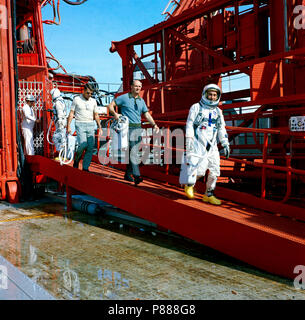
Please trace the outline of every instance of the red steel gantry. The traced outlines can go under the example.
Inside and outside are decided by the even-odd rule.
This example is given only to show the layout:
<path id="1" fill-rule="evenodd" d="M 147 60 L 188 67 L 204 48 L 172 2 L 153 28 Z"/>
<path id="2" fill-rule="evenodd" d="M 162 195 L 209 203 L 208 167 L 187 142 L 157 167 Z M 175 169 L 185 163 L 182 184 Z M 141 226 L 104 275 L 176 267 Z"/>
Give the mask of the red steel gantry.
<path id="1" fill-rule="evenodd" d="M 112 41 L 111 52 L 117 51 L 122 59 L 123 84 L 125 93 L 129 88 L 129 83 L 134 77 L 136 70 L 142 70 L 143 94 L 155 119 L 159 120 L 159 124 L 177 128 L 179 120 L 185 121 L 191 105 L 200 100 L 202 89 L 205 84 L 215 82 L 219 85 L 238 77 L 248 85 L 240 89 L 226 90 L 222 96 L 222 103 L 221 107 L 224 112 L 233 151 L 230 161 L 223 161 L 222 176 L 232 181 L 257 184 L 259 177 L 261 182 L 256 189 L 250 188 L 248 193 L 256 195 L 263 199 L 267 198 L 284 203 L 298 199 L 301 206 L 301 196 L 304 192 L 305 172 L 303 163 L 305 158 L 304 131 L 298 132 L 289 129 L 289 117 L 305 115 L 304 61 L 305 45 L 304 29 L 295 28 L 295 19 L 294 8 L 299 5 L 305 5 L 305 1 L 299 0 L 288 1 L 262 0 L 209 1 L 205 0 L 171 0 L 165 11 L 167 20 L 119 42 Z M 168 172 L 177 175 L 177 167 L 172 166 Z M 251 199 L 244 194 L 239 196 L 247 203 Z M 236 187 L 231 183 L 230 188 Z M 145 67 L 153 65 L 150 69 Z"/>
<path id="2" fill-rule="evenodd" d="M 224 91 L 222 103 L 233 152 L 229 160 L 222 159 L 222 177 L 217 188 L 218 196 L 227 200 L 222 207 L 216 208 L 201 202 L 198 196 L 192 201 L 186 200 L 178 183 L 179 165 L 146 165 L 141 170 L 148 181 L 137 187 L 122 181 L 121 165 L 101 166 L 96 158 L 91 169 L 99 174 L 86 173 L 54 161 L 52 147 L 46 141 L 46 133 L 51 117 L 48 111 L 51 107 L 49 92 L 55 82 L 62 91 L 78 93 L 88 78 L 79 76 L 77 81 L 63 69 L 63 74 L 54 73 L 48 62 L 55 58 L 46 50 L 43 35 L 41 10 L 44 5 L 55 3 L 50 0 L 18 0 L 14 1 L 0 0 L 0 4 L 8 9 L 8 29 L 1 29 L 1 68 L 1 197 L 16 202 L 22 190 L 18 173 L 22 150 L 16 123 L 26 94 L 31 93 L 35 95 L 37 116 L 43 120 L 35 131 L 35 145 L 36 155 L 26 159 L 34 173 L 43 174 L 66 185 L 68 204 L 71 205 L 71 193 L 75 190 L 85 192 L 166 228 L 270 272 L 293 278 L 294 265 L 305 264 L 305 208 L 300 196 L 304 193 L 304 132 L 291 131 L 288 125 L 290 117 L 305 115 L 304 63 L 305 45 L 304 29 L 295 29 L 293 8 L 305 2 L 300 0 L 171 0 L 172 10 L 168 8 L 166 20 L 150 28 L 119 42 L 113 42 L 111 50 L 118 52 L 122 59 L 124 93 L 129 89 L 129 84 L 139 69 L 143 78 L 143 96 L 159 126 L 165 129 L 166 135 L 160 147 L 165 158 L 176 146 L 168 144 L 171 128 L 184 127 L 189 107 L 200 99 L 202 89 L 205 84 L 215 82 L 222 86 L 229 78 L 242 77 L 249 85 L 245 88 Z M 55 16 L 44 23 L 55 23 Z M 204 185 L 198 183 L 198 189 L 202 192 Z M 137 193 L 137 201 L 130 201 Z"/>

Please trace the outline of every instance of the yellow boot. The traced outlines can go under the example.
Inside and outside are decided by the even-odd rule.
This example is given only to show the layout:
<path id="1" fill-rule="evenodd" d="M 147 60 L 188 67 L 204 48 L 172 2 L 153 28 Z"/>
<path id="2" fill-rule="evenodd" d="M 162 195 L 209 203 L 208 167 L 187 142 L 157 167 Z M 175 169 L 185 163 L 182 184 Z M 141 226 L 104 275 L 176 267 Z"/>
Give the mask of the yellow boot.
<path id="1" fill-rule="evenodd" d="M 184 189 L 186 196 L 190 199 L 194 199 L 194 191 L 193 186 L 189 186 L 185 185 Z"/>
<path id="2" fill-rule="evenodd" d="M 202 200 L 203 202 L 208 203 L 215 205 L 221 205 L 222 202 L 218 199 L 212 194 L 211 196 L 206 196 L 208 195 L 204 194 Z"/>

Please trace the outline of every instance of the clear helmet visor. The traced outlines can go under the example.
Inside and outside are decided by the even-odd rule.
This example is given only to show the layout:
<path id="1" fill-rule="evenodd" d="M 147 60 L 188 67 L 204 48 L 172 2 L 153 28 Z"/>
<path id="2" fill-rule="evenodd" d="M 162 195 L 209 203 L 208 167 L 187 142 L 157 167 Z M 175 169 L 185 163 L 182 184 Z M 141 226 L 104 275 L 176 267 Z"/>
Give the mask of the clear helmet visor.
<path id="1" fill-rule="evenodd" d="M 215 107 L 219 104 L 221 95 L 221 91 L 219 87 L 216 85 L 213 84 L 206 86 L 203 91 L 202 96 L 203 103 L 211 107 Z"/>

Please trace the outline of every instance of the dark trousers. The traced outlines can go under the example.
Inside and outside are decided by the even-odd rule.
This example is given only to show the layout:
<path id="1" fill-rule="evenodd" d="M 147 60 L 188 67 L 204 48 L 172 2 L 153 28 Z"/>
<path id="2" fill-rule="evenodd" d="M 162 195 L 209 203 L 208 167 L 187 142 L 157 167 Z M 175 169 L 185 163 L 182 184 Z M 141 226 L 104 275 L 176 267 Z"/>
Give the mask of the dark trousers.
<path id="1" fill-rule="evenodd" d="M 139 128 L 135 128 L 129 127 L 128 137 L 129 143 L 129 159 L 126 170 L 126 174 L 136 176 L 140 176 L 139 161 L 140 161 L 139 154 L 139 150 L 142 138 L 141 134 L 143 129 Z"/>

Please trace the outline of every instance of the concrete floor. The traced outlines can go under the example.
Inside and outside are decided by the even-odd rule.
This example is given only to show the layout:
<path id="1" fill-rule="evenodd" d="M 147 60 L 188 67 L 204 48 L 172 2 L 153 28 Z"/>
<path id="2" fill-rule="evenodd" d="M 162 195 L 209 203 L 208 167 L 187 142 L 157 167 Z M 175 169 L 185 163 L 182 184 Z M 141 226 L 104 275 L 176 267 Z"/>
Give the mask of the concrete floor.
<path id="1" fill-rule="evenodd" d="M 215 299 L 234 300 L 264 299 L 273 300 L 305 300 L 305 291 L 295 289 L 292 281 L 263 272 L 203 246 L 170 234 L 163 234 L 150 229 L 115 221 L 103 216 L 95 216 L 74 212 L 67 215 L 64 210 L 64 205 L 46 197 L 43 201 L 11 205 L 3 203 L 0 206 L 0 256 L 24 275 L 28 285 L 37 286 L 42 290 L 40 295 L 21 295 L 15 290 L 4 289 L 0 287 L 0 299 L 101 299 L 105 300 L 118 299 L 144 300 L 149 299 L 184 299 L 211 300 Z M 22 291 L 31 290 L 24 284 Z"/>

